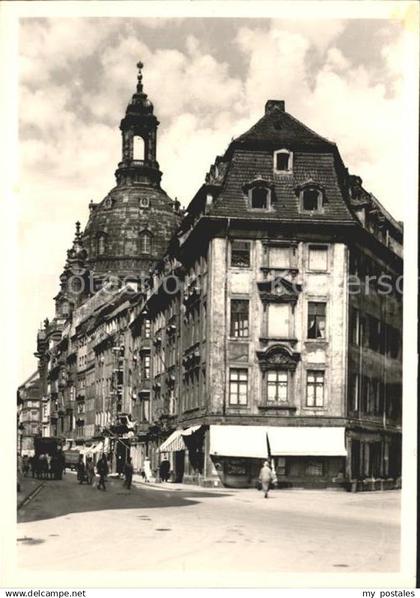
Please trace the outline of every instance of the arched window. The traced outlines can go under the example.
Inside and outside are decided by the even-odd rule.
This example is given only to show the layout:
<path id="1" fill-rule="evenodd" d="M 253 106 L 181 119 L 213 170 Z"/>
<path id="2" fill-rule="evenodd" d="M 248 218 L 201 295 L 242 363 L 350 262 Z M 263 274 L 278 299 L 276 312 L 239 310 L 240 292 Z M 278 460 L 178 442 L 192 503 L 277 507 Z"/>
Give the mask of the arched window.
<path id="1" fill-rule="evenodd" d="M 289 173 L 292 171 L 293 161 L 293 154 L 286 149 L 281 149 L 274 152 L 274 171 L 281 173 Z"/>
<path id="2" fill-rule="evenodd" d="M 299 208 L 301 212 L 317 212 L 322 213 L 326 202 L 325 191 L 322 186 L 312 181 L 309 181 L 301 185 L 296 188 L 296 194 L 298 195 L 300 204 Z"/>
<path id="3" fill-rule="evenodd" d="M 143 138 L 139 136 L 134 136 L 133 139 L 133 159 L 136 160 L 144 160 L 145 152 L 145 146 Z"/>
<path id="4" fill-rule="evenodd" d="M 151 253 L 152 247 L 152 236 L 150 232 L 148 231 L 144 231 L 140 233 L 140 253 L 144 253 L 147 254 Z"/>
<path id="5" fill-rule="evenodd" d="M 250 207 L 253 209 L 261 209 L 266 210 L 270 209 L 270 189 L 261 186 L 257 186 L 249 190 L 250 200 Z"/>
<path id="6" fill-rule="evenodd" d="M 106 241 L 105 236 L 104 234 L 100 234 L 97 239 L 97 253 L 98 255 L 102 255 L 105 253 L 106 249 Z"/>

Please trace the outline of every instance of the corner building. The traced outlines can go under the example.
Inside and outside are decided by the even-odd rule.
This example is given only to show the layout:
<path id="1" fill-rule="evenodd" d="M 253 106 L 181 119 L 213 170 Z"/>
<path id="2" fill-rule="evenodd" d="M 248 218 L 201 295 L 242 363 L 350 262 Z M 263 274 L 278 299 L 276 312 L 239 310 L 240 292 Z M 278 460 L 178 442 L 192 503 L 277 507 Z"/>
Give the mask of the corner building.
<path id="1" fill-rule="evenodd" d="M 164 456 L 169 458 L 176 480 L 231 486 L 249 486 L 255 484 L 262 459 L 271 458 L 280 486 L 339 487 L 356 490 L 399 487 L 401 471 L 401 338 L 402 304 L 397 282 L 402 272 L 402 228 L 362 186 L 361 178 L 348 174 L 335 144 L 319 136 L 286 112 L 283 101 L 269 100 L 263 117 L 247 132 L 232 142 L 224 155 L 218 157 L 189 207 L 178 231 L 176 243 L 154 272 L 154 292 L 146 302 L 152 329 L 151 422 L 160 433 L 155 443 L 154 465 Z M 177 294 L 165 291 L 172 276 L 183 282 Z M 383 292 L 379 276 L 385 276 L 391 290 Z"/>

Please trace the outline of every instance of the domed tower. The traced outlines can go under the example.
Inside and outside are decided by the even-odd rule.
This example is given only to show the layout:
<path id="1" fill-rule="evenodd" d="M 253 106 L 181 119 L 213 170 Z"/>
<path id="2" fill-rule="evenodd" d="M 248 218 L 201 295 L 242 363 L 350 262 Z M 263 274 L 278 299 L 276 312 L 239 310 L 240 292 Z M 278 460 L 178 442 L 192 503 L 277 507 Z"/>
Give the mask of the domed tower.
<path id="1" fill-rule="evenodd" d="M 179 203 L 172 200 L 160 186 L 161 174 L 156 158 L 158 121 L 153 111 L 153 105 L 143 91 L 142 74 L 143 63 L 139 62 L 137 66 L 139 71 L 136 91 L 127 107 L 125 115 L 120 124 L 122 135 L 122 158 L 115 173 L 116 185 L 98 205 L 91 202 L 89 219 L 83 235 L 84 246 L 88 252 L 87 266 L 96 278 L 110 274 L 131 280 L 135 280 L 148 273 L 150 269 L 163 255 L 180 219 Z"/>

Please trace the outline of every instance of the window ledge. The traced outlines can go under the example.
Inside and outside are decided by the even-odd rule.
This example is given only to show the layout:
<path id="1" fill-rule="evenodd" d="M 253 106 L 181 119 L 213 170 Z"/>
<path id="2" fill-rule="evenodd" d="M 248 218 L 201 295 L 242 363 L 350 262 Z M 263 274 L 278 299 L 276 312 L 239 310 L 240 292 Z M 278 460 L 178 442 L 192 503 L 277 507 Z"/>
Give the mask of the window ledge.
<path id="1" fill-rule="evenodd" d="M 269 342 L 285 342 L 293 344 L 296 344 L 298 341 L 298 339 L 294 337 L 260 337 L 259 339 L 261 343 L 265 344 Z"/>
<path id="2" fill-rule="evenodd" d="M 287 404 L 274 404 L 270 405 L 268 404 L 264 404 L 262 405 L 258 405 L 258 409 L 263 410 L 283 410 L 296 411 L 297 407 L 293 405 Z"/>

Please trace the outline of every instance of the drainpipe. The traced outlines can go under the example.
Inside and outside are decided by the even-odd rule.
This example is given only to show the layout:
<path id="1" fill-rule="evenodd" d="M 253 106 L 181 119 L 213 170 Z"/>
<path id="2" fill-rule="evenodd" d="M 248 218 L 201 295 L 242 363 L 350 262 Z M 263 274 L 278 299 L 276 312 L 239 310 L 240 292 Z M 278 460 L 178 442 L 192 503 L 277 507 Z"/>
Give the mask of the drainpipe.
<path id="1" fill-rule="evenodd" d="M 225 416 L 226 412 L 227 395 L 228 389 L 227 390 L 228 372 L 228 327 L 228 281 L 229 255 L 229 251 L 228 244 L 229 238 L 230 222 L 231 220 L 229 216 L 227 219 L 226 232 L 225 259 L 225 272 L 224 295 L 225 317 L 224 321 L 225 325 L 224 352 L 225 378 L 224 391 L 223 398 L 224 396 L 223 405 L 223 416 Z"/>

